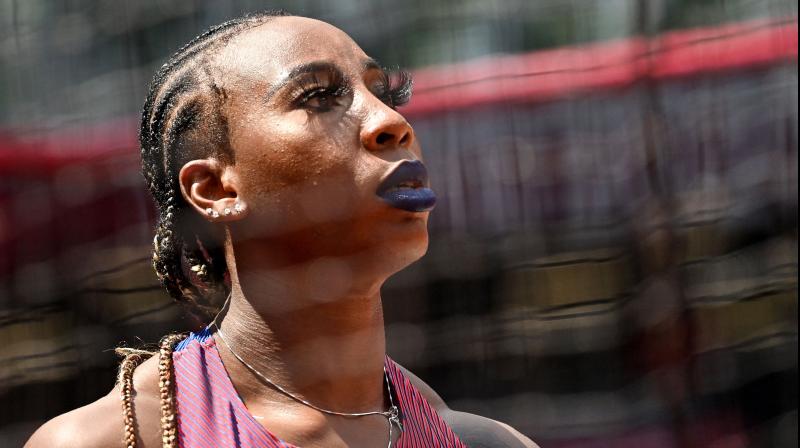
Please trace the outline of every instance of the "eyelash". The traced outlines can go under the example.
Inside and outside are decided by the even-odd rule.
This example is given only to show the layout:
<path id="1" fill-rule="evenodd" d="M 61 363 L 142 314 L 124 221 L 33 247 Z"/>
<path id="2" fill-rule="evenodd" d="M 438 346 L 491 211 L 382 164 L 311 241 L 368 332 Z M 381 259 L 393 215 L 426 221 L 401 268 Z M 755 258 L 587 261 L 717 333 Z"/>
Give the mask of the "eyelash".
<path id="1" fill-rule="evenodd" d="M 330 96 L 338 99 L 349 94 L 353 90 L 337 70 L 331 70 L 323 73 L 322 78 L 316 72 L 307 78 L 298 82 L 298 91 L 295 102 L 296 106 L 327 111 L 330 107 L 316 108 L 306 105 L 310 100 L 319 96 Z M 375 95 L 394 109 L 407 104 L 411 97 L 413 82 L 409 73 L 405 71 L 399 71 L 391 75 L 385 75 L 381 77 L 381 91 Z"/>
<path id="2" fill-rule="evenodd" d="M 386 90 L 381 97 L 382 100 L 394 108 L 402 106 L 408 103 L 411 98 L 412 94 L 413 81 L 411 75 L 407 71 L 401 70 L 389 75 L 382 76 L 382 84 Z"/>
<path id="3" fill-rule="evenodd" d="M 328 110 L 330 108 L 317 108 L 306 105 L 313 98 L 324 95 L 339 98 L 349 94 L 350 88 L 346 81 L 337 70 L 329 70 L 322 73 L 314 73 L 307 77 L 297 82 L 297 91 L 294 102 L 296 106 L 312 109 Z"/>

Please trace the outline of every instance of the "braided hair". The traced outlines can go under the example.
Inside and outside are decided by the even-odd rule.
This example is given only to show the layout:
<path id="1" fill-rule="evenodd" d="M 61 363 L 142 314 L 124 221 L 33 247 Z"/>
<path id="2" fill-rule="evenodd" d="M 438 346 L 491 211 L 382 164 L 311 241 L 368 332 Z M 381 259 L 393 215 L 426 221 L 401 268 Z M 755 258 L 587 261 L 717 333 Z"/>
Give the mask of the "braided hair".
<path id="1" fill-rule="evenodd" d="M 193 159 L 213 157 L 231 164 L 233 156 L 228 140 L 227 124 L 221 108 L 227 94 L 214 80 L 212 63 L 213 52 L 241 32 L 266 22 L 275 17 L 290 15 L 282 11 L 268 11 L 239 17 L 210 28 L 181 48 L 161 67 L 152 80 L 143 110 L 139 135 L 142 161 L 142 171 L 148 188 L 158 208 L 158 218 L 153 245 L 153 266 L 160 282 L 177 302 L 189 305 L 189 309 L 210 316 L 218 311 L 230 289 L 228 272 L 220 236 L 190 209 L 180 193 L 178 174 L 182 165 Z M 171 334 L 164 337 L 159 345 L 159 389 L 163 448 L 177 447 L 177 421 L 174 399 L 174 374 L 172 370 L 172 354 L 174 347 L 185 335 Z M 156 353 L 120 347 L 116 352 L 124 357 L 119 369 L 118 380 L 124 420 L 124 445 L 129 448 L 136 447 L 135 424 L 132 402 L 133 373 L 137 365 Z"/>
<path id="2" fill-rule="evenodd" d="M 144 178 L 158 208 L 159 213 L 153 245 L 153 266 L 159 280 L 173 298 L 179 302 L 191 305 L 190 309 L 210 316 L 217 312 L 229 291 L 229 281 L 220 236 L 188 207 L 180 192 L 178 173 L 182 165 L 192 159 L 212 157 L 232 163 L 233 155 L 229 145 L 226 121 L 221 109 L 226 93 L 214 80 L 210 59 L 215 51 L 242 31 L 264 23 L 277 16 L 288 16 L 284 11 L 271 11 L 242 16 L 213 27 L 195 38 L 176 52 L 154 77 L 144 104 L 139 135 Z"/>

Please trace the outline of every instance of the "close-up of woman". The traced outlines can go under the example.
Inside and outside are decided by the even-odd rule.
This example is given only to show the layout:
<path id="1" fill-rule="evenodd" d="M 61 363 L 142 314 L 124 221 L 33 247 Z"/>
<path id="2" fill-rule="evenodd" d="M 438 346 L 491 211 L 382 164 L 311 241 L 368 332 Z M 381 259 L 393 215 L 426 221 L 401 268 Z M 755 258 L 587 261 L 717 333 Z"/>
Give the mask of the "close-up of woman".
<path id="1" fill-rule="evenodd" d="M 531 440 L 503 422 L 451 409 L 430 387 L 387 355 L 381 288 L 388 278 L 424 256 L 428 248 L 428 218 L 436 203 L 415 131 L 398 110 L 412 98 L 411 77 L 403 72 L 388 72 L 342 31 L 322 21 L 278 13 L 251 14 L 214 26 L 178 50 L 154 76 L 144 105 L 139 134 L 143 175 L 158 210 L 152 257 L 156 275 L 169 294 L 199 317 L 201 331 L 165 335 L 156 353 L 134 348 L 118 349 L 123 356 L 116 387 L 101 399 L 48 421 L 28 440 L 28 447 L 440 447 L 536 447 Z"/>

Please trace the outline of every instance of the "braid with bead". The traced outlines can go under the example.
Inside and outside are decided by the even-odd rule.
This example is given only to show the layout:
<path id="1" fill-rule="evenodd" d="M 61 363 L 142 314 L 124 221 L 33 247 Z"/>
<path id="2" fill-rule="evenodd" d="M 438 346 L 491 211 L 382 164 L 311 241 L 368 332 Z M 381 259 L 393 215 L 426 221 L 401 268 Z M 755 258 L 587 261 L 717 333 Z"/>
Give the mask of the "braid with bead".
<path id="1" fill-rule="evenodd" d="M 172 356 L 175 345 L 187 336 L 179 333 L 164 336 L 159 345 L 158 357 L 159 367 L 159 394 L 163 448 L 175 448 L 177 444 L 177 418 L 174 405 L 174 376 L 172 368 Z M 128 348 L 116 348 L 116 353 L 124 357 L 119 369 L 118 381 L 122 403 L 124 423 L 124 441 L 126 448 L 136 448 L 136 435 L 135 418 L 132 405 L 133 377 L 134 370 L 140 363 L 154 355 L 156 353 L 147 351 Z"/>
<path id="2" fill-rule="evenodd" d="M 290 15 L 282 11 L 269 11 L 240 17 L 210 28 L 181 48 L 161 67 L 152 80 L 143 108 L 139 133 L 143 176 L 159 211 L 153 245 L 152 264 L 160 283 L 177 302 L 189 305 L 190 311 L 199 311 L 206 316 L 212 316 L 218 311 L 229 291 L 226 278 L 227 270 L 219 230 L 209 225 L 188 206 L 180 193 L 178 173 L 183 164 L 194 159 L 213 157 L 232 163 L 233 156 L 228 142 L 227 124 L 221 109 L 226 94 L 213 79 L 212 52 L 243 31 L 267 22 L 275 17 Z M 163 447 L 177 447 L 177 418 L 175 409 L 172 364 L 174 345 L 186 336 L 174 334 L 162 338 L 159 349 L 159 387 Z M 135 423 L 131 399 L 133 370 L 151 353 L 132 349 L 117 349 L 127 354 L 121 364 L 118 379 L 120 384 L 125 426 L 124 439 L 126 447 L 132 448 L 136 446 Z"/>
<path id="3" fill-rule="evenodd" d="M 135 419 L 133 413 L 132 401 L 133 381 L 133 371 L 141 362 L 153 354 L 148 352 L 138 353 L 139 351 L 131 349 L 117 349 L 117 354 L 122 354 L 124 358 L 119 367 L 118 380 L 117 380 L 120 385 L 120 391 L 122 403 L 124 424 L 124 443 L 127 448 L 135 448 L 136 444 L 135 427 Z"/>
<path id="4" fill-rule="evenodd" d="M 162 438 L 162 448 L 175 448 L 177 445 L 177 420 L 174 401 L 174 376 L 172 368 L 172 355 L 175 345 L 186 336 L 182 334 L 173 334 L 164 337 L 160 343 L 159 352 L 159 390 L 161 414 Z"/>

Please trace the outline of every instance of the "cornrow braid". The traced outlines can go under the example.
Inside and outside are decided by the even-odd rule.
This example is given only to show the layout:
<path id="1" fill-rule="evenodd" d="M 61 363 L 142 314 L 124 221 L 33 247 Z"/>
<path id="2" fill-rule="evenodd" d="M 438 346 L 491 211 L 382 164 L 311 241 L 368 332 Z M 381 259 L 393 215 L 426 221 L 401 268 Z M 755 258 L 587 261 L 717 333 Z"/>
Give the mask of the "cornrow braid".
<path id="1" fill-rule="evenodd" d="M 154 77 L 144 104 L 139 134 L 144 178 L 159 211 L 153 245 L 153 266 L 160 282 L 175 300 L 192 305 L 190 309 L 209 317 L 215 313 L 227 295 L 229 287 L 226 278 L 227 269 L 223 251 L 219 249 L 221 238 L 188 208 L 181 194 L 177 175 L 182 164 L 192 159 L 213 156 L 229 160 L 233 158 L 227 138 L 227 124 L 221 109 L 226 93 L 214 81 L 211 68 L 212 52 L 243 31 L 266 22 L 275 17 L 289 15 L 280 10 L 246 15 L 210 28 L 179 49 L 159 70 Z"/>

